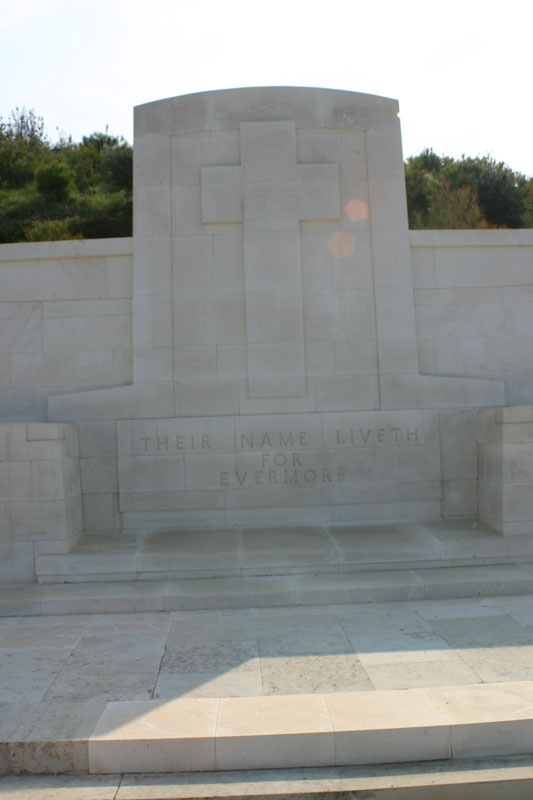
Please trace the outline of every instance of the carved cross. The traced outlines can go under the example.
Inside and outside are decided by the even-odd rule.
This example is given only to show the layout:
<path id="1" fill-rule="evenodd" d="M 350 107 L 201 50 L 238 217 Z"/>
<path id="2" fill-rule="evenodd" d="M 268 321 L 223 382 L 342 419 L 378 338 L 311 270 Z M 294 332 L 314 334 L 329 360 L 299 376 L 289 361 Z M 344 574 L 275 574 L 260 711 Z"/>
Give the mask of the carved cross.
<path id="1" fill-rule="evenodd" d="M 206 166 L 201 169 L 202 201 L 202 222 L 207 223 L 242 223 L 245 284 L 249 397 L 305 396 L 305 370 L 300 236 L 300 221 L 338 219 L 340 212 L 338 166 L 332 163 L 298 164 L 296 158 L 296 134 L 294 121 L 246 122 L 240 125 L 241 166 Z"/>

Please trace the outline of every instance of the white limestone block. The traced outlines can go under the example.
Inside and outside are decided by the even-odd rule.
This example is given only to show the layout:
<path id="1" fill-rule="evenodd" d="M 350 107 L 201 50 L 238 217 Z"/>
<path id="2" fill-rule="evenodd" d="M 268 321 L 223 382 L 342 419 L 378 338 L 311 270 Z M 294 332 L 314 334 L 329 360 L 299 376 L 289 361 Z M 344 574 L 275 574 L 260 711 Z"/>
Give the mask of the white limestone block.
<path id="1" fill-rule="evenodd" d="M 419 370 L 419 365 L 417 343 L 415 339 L 392 339 L 380 338 L 378 344 L 379 371 L 383 374 L 387 373 L 418 374 Z"/>
<path id="2" fill-rule="evenodd" d="M 101 457 L 97 458 L 84 458 L 80 459 L 80 466 L 81 486 L 84 493 L 117 492 L 118 488 L 117 459 L 112 457 Z"/>
<path id="3" fill-rule="evenodd" d="M 216 360 L 217 376 L 220 378 L 245 378 L 247 375 L 247 349 L 245 345 L 216 345 Z"/>
<path id="4" fill-rule="evenodd" d="M 218 344 L 240 344 L 246 342 L 246 329 L 244 297 L 241 293 L 227 292 L 217 297 L 211 293 L 192 292 L 176 295 L 174 301 L 175 320 L 177 335 L 177 342 L 179 346 L 194 346 Z"/>
<path id="5" fill-rule="evenodd" d="M 332 724 L 323 695 L 296 695 L 244 698 L 221 698 L 216 731 L 216 769 L 234 769 L 263 768 L 333 764 L 335 760 Z M 250 733 L 261 730 L 261 735 Z"/>
<path id="6" fill-rule="evenodd" d="M 374 231 L 389 230 L 405 231 L 407 224 L 407 211 L 404 177 L 395 179 L 376 179 L 372 180 L 370 196 L 370 212 L 372 219 L 372 226 Z"/>
<path id="7" fill-rule="evenodd" d="M 416 296 L 416 290 L 429 289 L 436 287 L 436 273 L 434 249 L 426 247 L 412 247 L 411 252 L 413 283 L 415 290 L 415 298 Z"/>
<path id="8" fill-rule="evenodd" d="M 67 258 L 63 260 L 57 257 L 45 260 L 44 264 L 39 261 L 39 257 L 46 258 L 44 252 L 39 248 L 40 253 L 36 252 L 31 260 L 2 263 L 2 300 L 6 302 L 29 301 L 42 301 L 46 300 L 103 298 L 107 297 L 107 271 L 105 258 Z"/>
<path id="9" fill-rule="evenodd" d="M 129 419 L 133 417 L 150 418 L 159 416 L 167 417 L 174 412 L 174 402 L 172 383 L 140 383 L 133 386 L 122 386 L 88 392 L 59 395 L 49 398 L 49 418 L 65 421 L 108 420 Z"/>
<path id="10" fill-rule="evenodd" d="M 246 331 L 248 343 L 248 358 L 251 364 L 255 359 L 250 354 L 258 348 L 275 343 L 284 343 L 288 346 L 303 346 L 304 335 L 302 313 L 302 297 L 300 292 L 288 290 L 284 292 L 260 291 L 246 292 Z"/>
<path id="11" fill-rule="evenodd" d="M 341 232 L 340 242 L 337 237 L 339 232 L 329 235 L 328 248 L 331 254 L 331 287 L 338 290 L 351 289 L 373 289 L 373 267 L 376 275 L 376 252 L 372 253 L 369 231 L 359 231 L 348 234 Z"/>
<path id="12" fill-rule="evenodd" d="M 11 353 L 40 352 L 42 349 L 42 320 L 35 317 L 31 317 L 27 319 L 21 318 L 17 318 L 5 320 L 0 320 L 0 352 Z"/>
<path id="13" fill-rule="evenodd" d="M 354 377 L 350 376 L 320 376 L 316 378 L 316 396 L 317 410 L 324 411 L 346 411 L 356 409 L 373 409 L 377 407 L 377 390 L 375 377 L 371 375 L 359 375 Z"/>
<path id="14" fill-rule="evenodd" d="M 300 240 L 299 233 L 294 231 L 278 231 L 274 236 L 269 232 L 259 232 L 245 233 L 243 244 L 244 259 L 246 267 L 246 291 L 301 291 L 301 273 Z"/>
<path id="15" fill-rule="evenodd" d="M 177 413 L 183 416 L 214 415 L 237 413 L 238 407 L 237 384 L 233 381 L 207 381 L 182 380 L 177 383 L 178 400 Z"/>
<path id="16" fill-rule="evenodd" d="M 105 530 L 110 531 L 116 528 L 115 512 L 116 496 L 110 493 L 97 493 L 93 494 L 83 494 L 82 498 L 83 516 L 84 529 L 94 531 Z"/>
<path id="17" fill-rule="evenodd" d="M 372 237 L 372 252 L 374 271 L 374 280 L 376 289 L 385 289 L 389 288 L 400 289 L 411 289 L 413 284 L 413 270 L 409 245 L 409 236 L 407 230 L 400 231 L 381 230 Z"/>
<path id="18" fill-rule="evenodd" d="M 131 701 L 127 703 L 109 703 L 89 740 L 89 771 L 99 773 L 122 771 L 131 772 L 139 770 L 153 772 L 207 770 L 215 770 L 215 733 L 219 700 L 194 698 L 169 701 Z"/>
<path id="19" fill-rule="evenodd" d="M 450 517 L 467 518 L 476 518 L 478 515 L 478 482 L 475 480 L 442 480 L 442 516 L 446 518 Z"/>
<path id="20" fill-rule="evenodd" d="M 50 318 L 43 320 L 43 352 L 64 351 L 78 351 L 105 350 L 112 342 L 114 347 L 121 348 L 131 347 L 131 321 L 128 315 L 121 315 L 117 316 Z"/>
<path id="21" fill-rule="evenodd" d="M 140 136 L 135 142 L 133 168 L 135 189 L 142 186 L 170 185 L 170 138 L 166 136 Z"/>
<path id="22" fill-rule="evenodd" d="M 338 343 L 323 341 L 325 342 L 305 342 L 305 367 L 307 376 L 328 375 L 333 375 L 335 372 L 342 373 L 346 363 L 346 359 L 348 359 L 348 365 L 352 364 L 352 359 L 355 359 L 358 364 L 365 361 L 365 354 L 367 353 L 366 344 L 359 350 L 355 351 L 350 343 Z M 335 355 L 335 345 L 339 345 L 338 366 Z M 346 369 L 351 370 L 350 366 Z"/>
<path id="23" fill-rule="evenodd" d="M 186 378 L 212 378 L 217 377 L 217 347 L 213 345 L 202 347 L 183 347 L 175 350 L 174 355 L 174 364 L 175 374 L 177 379 Z"/>
<path id="24" fill-rule="evenodd" d="M 376 294 L 376 310 L 378 334 L 380 339 L 388 339 L 399 338 L 415 340 L 416 336 L 414 309 L 411 291 L 401 289 L 377 289 Z"/>
<path id="25" fill-rule="evenodd" d="M 229 233 L 227 234 L 213 237 L 213 259 L 212 288 L 216 291 L 235 291 L 240 292 L 244 291 L 244 278 L 243 249 L 241 236 Z"/>
<path id="26" fill-rule="evenodd" d="M 146 382 L 170 381 L 173 373 L 173 348 L 170 346 L 143 347 L 135 348 L 133 352 L 134 364 L 133 368 L 135 381 L 140 384 Z"/>
<path id="27" fill-rule="evenodd" d="M 160 455 L 154 456 L 149 459 L 119 458 L 118 466 L 121 491 L 153 491 L 157 490 L 170 491 L 184 489 L 184 467 L 182 455 L 175 454 L 166 456 Z"/>
<path id="28" fill-rule="evenodd" d="M 66 352 L 60 353 L 51 352 L 47 353 L 20 354 L 11 356 L 11 383 L 13 387 L 54 387 L 112 383 L 117 379 L 117 375 L 112 351 L 70 353 Z"/>
<path id="29" fill-rule="evenodd" d="M 466 407 L 502 405 L 504 401 L 504 385 L 502 381 L 492 380 L 461 378 L 445 378 L 440 376 L 406 375 L 381 375 L 381 396 L 383 408 L 411 408 L 415 406 L 422 408 Z"/>
<path id="30" fill-rule="evenodd" d="M 496 246 L 490 247 L 478 243 L 478 247 L 443 247 L 435 250 L 437 281 L 438 287 L 479 287 L 502 286 L 506 287 L 524 285 L 528 285 L 531 279 L 531 253 L 525 248 L 518 247 L 510 249 Z"/>
<path id="31" fill-rule="evenodd" d="M 173 217 L 169 224 L 174 235 L 194 234 L 198 234 L 206 232 L 201 217 L 201 190 L 199 185 L 181 184 L 174 184 L 171 189 Z M 166 232 L 161 231 L 162 235 Z"/>
<path id="32" fill-rule="evenodd" d="M 76 425 L 80 455 L 83 458 L 111 456 L 116 456 L 117 447 L 115 423 L 110 421 L 101 421 L 97 422 L 80 422 Z"/>
<path id="33" fill-rule="evenodd" d="M 137 236 L 134 243 L 133 266 L 133 273 L 135 292 L 135 296 L 148 295 L 160 295 L 169 294 L 172 289 L 171 256 L 171 239 L 166 236 Z"/>
<path id="34" fill-rule="evenodd" d="M 111 298 L 131 298 L 133 291 L 132 281 L 133 275 L 132 260 L 131 253 L 126 256 L 114 256 L 106 257 L 107 296 Z"/>
<path id="35" fill-rule="evenodd" d="M 211 289 L 211 278 L 213 270 L 213 236 L 206 234 L 201 235 L 184 235 L 172 238 L 173 279 L 174 283 L 174 291 L 178 292 L 187 291 L 207 291 Z"/>
<path id="36" fill-rule="evenodd" d="M 163 185 L 156 186 L 136 186 L 133 222 L 134 236 L 167 236 L 171 234 L 170 195 L 170 187 Z"/>
<path id="37" fill-rule="evenodd" d="M 171 346 L 172 342 L 172 304 L 170 295 L 142 295 L 135 298 L 133 302 L 134 325 L 133 334 L 133 343 L 135 348 Z"/>

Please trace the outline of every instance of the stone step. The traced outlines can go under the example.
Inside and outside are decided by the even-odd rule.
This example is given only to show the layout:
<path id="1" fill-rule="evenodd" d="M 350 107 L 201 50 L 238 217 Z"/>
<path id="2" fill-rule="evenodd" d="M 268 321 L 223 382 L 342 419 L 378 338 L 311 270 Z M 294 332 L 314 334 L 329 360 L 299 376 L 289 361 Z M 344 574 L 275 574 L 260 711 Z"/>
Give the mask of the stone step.
<path id="1" fill-rule="evenodd" d="M 74 737 L 68 728 L 74 714 L 67 714 L 66 730 L 62 731 L 62 718 L 57 716 L 50 730 L 38 725 L 21 736 L 22 728 L 2 737 L 1 748 L 4 773 L 57 773 L 74 771 L 101 775 L 169 773 L 180 774 L 203 772 L 205 783 L 235 782 L 234 771 L 377 766 L 369 775 L 380 774 L 381 765 L 446 761 L 461 770 L 462 759 L 488 759 L 532 754 L 533 746 L 533 681 L 384 691 L 282 696 L 202 698 L 113 702 L 106 704 L 92 732 Z M 218 772 L 227 773 L 227 778 L 211 777 Z M 142 788 L 136 797 L 144 797 Z"/>
<path id="2" fill-rule="evenodd" d="M 533 564 L 500 564 L 496 565 L 346 572 L 335 574 L 298 574 L 277 576 L 167 580 L 36 584 L 18 583 L 0 584 L 0 615 L 8 616 L 140 612 L 242 608 L 278 606 L 318 605 L 479 597 L 533 594 Z"/>
<path id="3" fill-rule="evenodd" d="M 510 800 L 530 800 L 533 795 L 533 757 L 529 755 L 455 761 L 439 761 L 366 767 L 342 767 L 201 773 L 180 774 L 69 775 L 8 776 L 2 779 L 2 800 L 149 800 L 249 800 L 271 800 L 275 797 L 294 800 L 330 800 L 374 797 L 378 800 Z"/>
<path id="4" fill-rule="evenodd" d="M 169 531 L 156 533 L 86 534 L 69 554 L 40 555 L 35 562 L 39 583 L 190 579 L 201 578 L 234 578 L 250 576 L 270 576 L 429 568 L 466 565 L 523 563 L 533 561 L 533 536 L 502 536 L 477 520 L 452 520 L 374 524 L 291 527 Z"/>
<path id="5" fill-rule="evenodd" d="M 533 751 L 533 681 L 492 684 L 478 684 L 437 688 L 324 694 L 248 697 L 196 698 L 108 703 L 88 742 L 89 773 L 167 772 L 293 768 L 320 766 L 362 765 L 525 754 Z"/>

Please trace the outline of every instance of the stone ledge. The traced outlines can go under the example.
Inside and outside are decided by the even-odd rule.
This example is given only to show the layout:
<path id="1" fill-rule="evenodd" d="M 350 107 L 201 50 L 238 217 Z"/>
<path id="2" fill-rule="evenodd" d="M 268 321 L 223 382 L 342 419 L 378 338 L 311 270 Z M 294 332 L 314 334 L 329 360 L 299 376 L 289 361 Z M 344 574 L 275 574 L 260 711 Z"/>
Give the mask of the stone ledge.
<path id="1" fill-rule="evenodd" d="M 58 259 L 97 256 L 130 256 L 133 251 L 133 239 L 129 237 L 118 238 L 27 243 L 26 242 L 7 244 L 0 244 L 0 262 L 6 262 L 36 260 Z"/>

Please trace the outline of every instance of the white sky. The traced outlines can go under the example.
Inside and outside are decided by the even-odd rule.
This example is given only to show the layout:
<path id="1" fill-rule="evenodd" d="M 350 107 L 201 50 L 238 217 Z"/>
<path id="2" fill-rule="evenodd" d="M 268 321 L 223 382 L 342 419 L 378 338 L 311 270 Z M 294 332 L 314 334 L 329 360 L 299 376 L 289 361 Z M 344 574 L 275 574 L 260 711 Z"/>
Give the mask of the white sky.
<path id="1" fill-rule="evenodd" d="M 446 0 L 328 0 L 98 0 L 0 0 L 0 114 L 5 120 L 13 108 L 25 106 L 44 118 L 49 136 L 55 140 L 58 129 L 78 141 L 82 135 L 106 128 L 132 141 L 132 107 L 137 104 L 192 92 L 251 85 L 301 85 L 343 89 L 397 98 L 400 102 L 405 157 L 427 147 L 451 156 L 489 154 L 528 175 L 533 175 L 533 3 L 529 0 Z"/>

